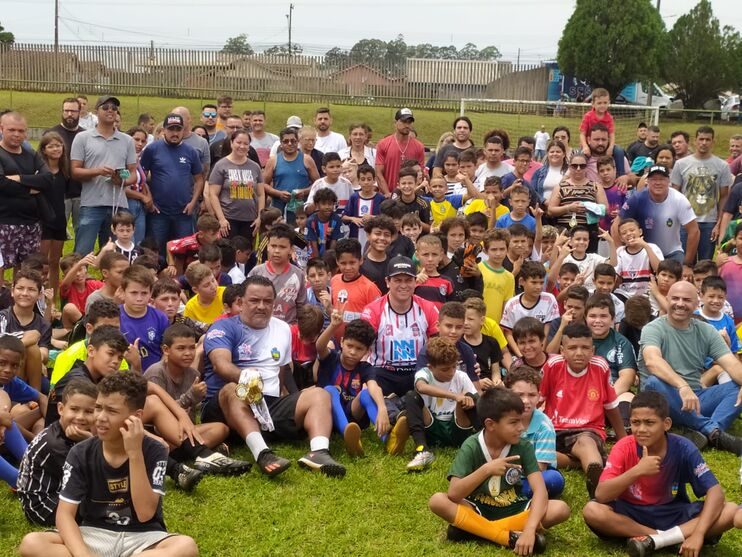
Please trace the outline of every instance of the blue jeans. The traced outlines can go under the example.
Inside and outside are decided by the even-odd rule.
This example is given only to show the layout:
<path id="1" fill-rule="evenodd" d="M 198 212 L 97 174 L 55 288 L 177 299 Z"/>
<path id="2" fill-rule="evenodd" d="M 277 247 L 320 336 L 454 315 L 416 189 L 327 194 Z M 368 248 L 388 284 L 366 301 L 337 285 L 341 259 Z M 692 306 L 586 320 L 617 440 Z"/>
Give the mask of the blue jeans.
<path id="1" fill-rule="evenodd" d="M 695 394 L 699 398 L 701 411 L 699 416 L 692 412 L 682 411 L 682 401 L 677 389 L 654 376 L 650 376 L 643 384 L 642 390 L 656 391 L 662 393 L 668 401 L 672 422 L 676 425 L 680 425 L 700 432 L 708 436 L 715 429 L 726 431 L 734 421 L 742 412 L 742 405 L 738 407 L 734 406 L 741 386 L 733 382 L 716 385 L 703 389 L 695 390 Z"/>
<path id="2" fill-rule="evenodd" d="M 167 241 L 182 238 L 190 235 L 194 233 L 194 228 L 192 216 L 187 214 L 171 215 L 167 215 L 154 213 L 148 216 L 147 223 L 147 234 L 155 239 L 160 249 L 160 253 L 164 256 Z"/>
<path id="3" fill-rule="evenodd" d="M 714 222 L 700 222 L 698 223 L 700 234 L 696 258 L 696 261 L 707 259 L 712 259 L 715 245 L 711 240 L 711 233 L 716 223 Z M 687 234 L 685 228 L 680 228 L 680 238 L 683 246 L 683 250 L 686 251 Z"/>
<path id="4" fill-rule="evenodd" d="M 84 256 L 94 251 L 96 239 L 98 239 L 99 247 L 105 246 L 112 234 L 111 227 L 112 207 L 108 206 L 100 206 L 96 207 L 82 206 L 79 213 L 79 223 L 75 233 L 75 252 Z"/>
<path id="5" fill-rule="evenodd" d="M 142 202 L 135 199 L 130 198 L 127 199 L 129 212 L 131 212 L 134 217 L 134 236 L 133 240 L 136 245 L 139 245 L 145 237 L 146 229 L 147 210 Z"/>

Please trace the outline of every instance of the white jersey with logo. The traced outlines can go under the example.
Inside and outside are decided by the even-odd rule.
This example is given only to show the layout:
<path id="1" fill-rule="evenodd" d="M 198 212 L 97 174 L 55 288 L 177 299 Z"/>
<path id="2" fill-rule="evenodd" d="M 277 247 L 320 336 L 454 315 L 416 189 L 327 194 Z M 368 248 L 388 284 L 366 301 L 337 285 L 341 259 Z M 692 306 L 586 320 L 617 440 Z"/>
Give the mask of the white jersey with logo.
<path id="1" fill-rule="evenodd" d="M 451 381 L 447 382 L 440 382 L 434 377 L 433 373 L 427 366 L 415 372 L 415 383 L 421 380 L 432 386 L 452 393 L 459 394 L 476 393 L 476 389 L 471 380 L 466 373 L 460 369 L 456 370 Z M 435 420 L 446 421 L 450 421 L 454 419 L 456 405 L 456 401 L 451 399 L 437 397 L 421 394 L 424 403 Z"/>

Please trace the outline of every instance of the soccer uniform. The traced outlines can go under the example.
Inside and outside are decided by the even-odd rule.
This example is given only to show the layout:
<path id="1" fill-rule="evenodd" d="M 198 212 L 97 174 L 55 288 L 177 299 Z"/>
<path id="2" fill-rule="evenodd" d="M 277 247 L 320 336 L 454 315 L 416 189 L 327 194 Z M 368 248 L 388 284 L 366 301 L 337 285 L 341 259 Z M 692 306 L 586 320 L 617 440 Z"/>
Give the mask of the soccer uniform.
<path id="1" fill-rule="evenodd" d="M 401 397 L 412 389 L 414 384 L 413 377 L 418 356 L 424 348 L 429 337 L 437 332 L 438 311 L 432 303 L 413 295 L 410 308 L 405 314 L 398 314 L 390 306 L 387 294 L 366 306 L 362 313 L 361 318 L 371 323 L 377 333 L 377 339 L 372 347 L 369 362 L 377 369 L 376 373 L 378 381 L 385 395 L 395 392 Z"/>
<path id="2" fill-rule="evenodd" d="M 359 362 L 355 369 L 349 370 L 344 367 L 340 360 L 340 350 L 330 350 L 327 356 L 319 361 L 317 380 L 317 386 L 323 388 L 330 386 L 336 386 L 340 394 L 342 407 L 347 419 L 353 421 L 351 406 L 354 399 L 361 393 L 363 387 L 368 381 L 376 379 L 374 369 L 368 362 Z"/>
<path id="3" fill-rule="evenodd" d="M 165 330 L 170 324 L 166 315 L 161 311 L 148 305 L 145 314 L 140 317 L 133 317 L 128 314 L 123 304 L 120 307 L 120 329 L 129 343 L 133 344 L 138 338 L 142 370 L 146 370 L 162 358 L 162 337 Z"/>
<path id="4" fill-rule="evenodd" d="M 457 371 L 461 371 L 467 375 L 471 381 L 475 383 L 479 381 L 479 377 L 476 371 L 476 357 L 472 349 L 464 342 L 463 337 L 455 342 L 455 346 L 459 352 L 460 358 L 457 363 Z M 423 348 L 418 355 L 416 365 L 416 370 L 418 371 L 428 366 L 428 360 L 426 348 Z"/>
<path id="5" fill-rule="evenodd" d="M 651 276 L 654 274 L 652 270 L 646 250 L 642 249 L 636 253 L 631 253 L 626 246 L 621 246 L 617 248 L 617 259 L 616 272 L 622 281 L 615 293 L 627 299 L 633 296 L 646 294 L 649 290 Z M 651 249 L 661 262 L 664 257 L 659 247 L 654 244 L 648 244 L 649 249 Z"/>
<path id="6" fill-rule="evenodd" d="M 477 265 L 481 273 L 484 286 L 483 293 L 483 298 L 487 309 L 486 316 L 498 322 L 502 318 L 503 310 L 506 301 L 512 298 L 515 293 L 515 282 L 513 274 L 503 267 L 497 268 L 492 267 L 488 262 L 481 262 Z"/>
<path id="7" fill-rule="evenodd" d="M 699 515 L 703 507 L 703 501 L 690 502 L 686 487 L 689 483 L 697 499 L 704 497 L 710 488 L 718 485 L 718 481 L 698 450 L 689 440 L 674 434 L 666 434 L 667 449 L 660 465 L 660 474 L 640 477 L 615 500 L 609 504 L 616 513 L 624 515 L 645 526 L 659 530 L 666 530 L 684 523 Z M 601 482 L 618 477 L 638 464 L 641 458 L 642 449 L 632 434 L 617 441 L 610 453 L 605 467 L 600 478 Z"/>
<path id="8" fill-rule="evenodd" d="M 207 328 L 221 315 L 224 310 L 222 299 L 225 286 L 218 286 L 216 295 L 210 304 L 206 306 L 202 305 L 199 300 L 199 295 L 194 296 L 186 303 L 183 314 L 186 317 L 192 319 L 198 324 Z"/>
<path id="9" fill-rule="evenodd" d="M 343 213 L 343 216 L 354 217 L 374 216 L 380 214 L 380 205 L 386 198 L 380 193 L 376 193 L 372 198 L 365 198 L 361 196 L 360 192 L 353 192 Z M 367 235 L 364 229 L 353 223 L 348 223 L 349 229 L 349 237 L 358 239 L 364 251 L 367 240 Z"/>
<path id="10" fill-rule="evenodd" d="M 593 338 L 594 351 L 595 355 L 603 357 L 607 362 L 610 369 L 610 381 L 613 385 L 619 377 L 619 371 L 623 369 L 637 369 L 636 357 L 632 346 L 629 340 L 615 329 L 611 328 L 605 338 L 601 339 Z"/>
<path id="11" fill-rule="evenodd" d="M 322 257 L 330 244 L 336 241 L 342 237 L 341 230 L 342 222 L 339 216 L 333 213 L 328 221 L 324 222 L 319 220 L 318 214 L 314 213 L 307 219 L 307 231 L 304 239 L 309 243 L 313 242 L 317 242 L 318 253 L 312 253 L 312 257 Z"/>
<path id="12" fill-rule="evenodd" d="M 352 183 L 346 178 L 340 176 L 335 183 L 329 183 L 326 177 L 320 178 L 313 183 L 307 197 L 307 200 L 304 205 L 306 209 L 310 204 L 314 204 L 314 197 L 317 191 L 321 189 L 331 189 L 336 195 L 338 200 L 336 210 L 340 216 L 345 209 L 351 196 L 354 192 Z"/>
<path id="13" fill-rule="evenodd" d="M 299 268 L 289 263 L 284 271 L 279 273 L 270 262 L 256 266 L 249 272 L 248 277 L 256 275 L 266 277 L 274 284 L 276 295 L 274 302 L 273 316 L 290 324 L 296 323 L 298 310 L 306 303 L 306 284 L 305 273 Z"/>
<path id="14" fill-rule="evenodd" d="M 466 343 L 471 348 L 474 353 L 476 360 L 480 367 L 481 377 L 487 378 L 491 378 L 492 373 L 492 366 L 495 365 L 499 367 L 499 363 L 502 358 L 502 350 L 498 341 L 494 338 L 482 333 L 482 341 L 479 345 L 474 345 L 466 341 L 465 337 L 462 337 L 462 341 Z"/>
<path id="15" fill-rule="evenodd" d="M 460 195 L 450 194 L 451 195 L 446 195 L 442 201 L 437 201 L 432 198 L 424 198 L 428 201 L 432 218 L 432 225 L 438 228 L 445 219 L 457 216 L 458 210 L 462 207 L 464 195 Z"/>
<path id="16" fill-rule="evenodd" d="M 123 248 L 117 239 L 114 243 L 114 251 L 123 255 L 127 258 L 130 265 L 134 263 L 136 259 L 141 253 L 140 249 L 134 244 L 129 248 Z"/>
<path id="17" fill-rule="evenodd" d="M 193 234 L 179 239 L 168 241 L 166 245 L 167 251 L 174 256 L 179 256 L 184 258 L 184 267 L 186 267 L 192 262 L 197 260 L 197 255 L 199 250 L 202 245 L 198 239 L 198 233 Z"/>
<path id="18" fill-rule="evenodd" d="M 20 339 L 25 332 L 30 331 L 38 331 L 40 334 L 40 338 L 37 344 L 40 347 L 51 349 L 53 348 L 51 344 L 52 330 L 51 324 L 45 321 L 41 316 L 34 312 L 32 320 L 28 324 L 24 325 L 20 323 L 11 306 L 4 310 L 0 311 L 0 336 L 14 336 Z"/>
<path id="19" fill-rule="evenodd" d="M 399 196 L 394 197 L 405 213 L 413 213 L 418 215 L 422 223 L 430 224 L 432 219 L 430 205 L 423 197 L 416 195 L 414 199 L 410 202 L 405 201 Z"/>
<path id="20" fill-rule="evenodd" d="M 726 331 L 731 342 L 730 349 L 733 354 L 737 354 L 742 349 L 739 338 L 737 335 L 733 318 L 722 312 L 721 318 L 712 318 L 705 314 L 702 308 L 695 311 L 696 314 L 700 315 L 710 324 L 719 331 Z"/>
<path id="21" fill-rule="evenodd" d="M 481 212 L 489 217 L 490 213 L 490 210 L 484 199 L 474 199 L 464 207 L 463 211 L 465 215 L 468 215 L 477 212 Z M 495 209 L 494 222 L 497 222 L 498 219 L 510 212 L 509 208 L 501 204 L 498 204 Z"/>
<path id="22" fill-rule="evenodd" d="M 504 306 L 502 317 L 500 321 L 500 326 L 510 329 L 523 317 L 533 317 L 545 324 L 549 323 L 559 317 L 559 308 L 555 297 L 551 294 L 543 292 L 539 296 L 539 300 L 531 307 L 526 307 L 522 302 L 523 294 L 520 294 L 509 299 Z"/>
<path id="23" fill-rule="evenodd" d="M 603 263 L 607 263 L 608 259 L 596 253 L 586 253 L 583 257 L 578 259 L 571 253 L 563 259 L 563 264 L 568 262 L 573 263 L 578 267 L 580 274 L 584 276 L 584 287 L 587 288 L 590 293 L 593 293 L 595 289 L 594 280 L 594 271 L 596 266 Z"/>
<path id="24" fill-rule="evenodd" d="M 426 426 L 425 431 L 426 441 L 432 445 L 459 446 L 473 431 L 472 427 L 463 428 L 456 423 L 455 417 L 456 401 L 449 399 L 420 394 L 424 404 L 430 413 L 432 420 L 430 424 Z M 467 374 L 457 369 L 451 381 L 445 382 L 438 381 L 428 367 L 424 367 L 416 372 L 414 378 L 416 386 L 418 381 L 422 381 L 433 387 L 457 394 L 476 394 L 476 389 Z"/>
<path id="25" fill-rule="evenodd" d="M 454 292 L 453 283 L 449 277 L 440 275 L 433 277 L 428 277 L 425 282 L 417 285 L 415 289 L 415 294 L 420 297 L 433 303 L 438 310 L 446 302 L 451 300 Z"/>
<path id="26" fill-rule="evenodd" d="M 542 369 L 543 377 L 540 388 L 541 395 L 545 402 L 544 413 L 552 422 L 557 433 L 567 430 L 576 433 L 587 430 L 597 433 L 604 442 L 606 437 L 605 428 L 605 410 L 616 408 L 618 403 L 614 389 L 610 384 L 610 368 L 603 358 L 594 356 L 590 359 L 586 368 L 578 373 L 571 371 L 562 355 L 555 355 L 550 357 Z"/>
<path id="27" fill-rule="evenodd" d="M 514 224 L 522 224 L 532 232 L 536 232 L 536 222 L 534 217 L 528 214 L 524 215 L 522 219 L 518 220 L 514 220 L 511 211 L 496 219 L 495 228 L 510 228 Z"/>
<path id="28" fill-rule="evenodd" d="M 504 476 L 490 476 L 469 494 L 465 498 L 480 514 L 489 520 L 497 520 L 518 514 L 527 509 L 531 500 L 521 492 L 523 478 L 539 471 L 533 447 L 522 439 L 518 444 L 505 446 L 498 457 L 519 456 L 518 463 L 522 468 L 508 468 Z M 447 475 L 449 480 L 453 477 L 464 478 L 493 459 L 484 439 L 484 432 L 466 439 L 457 453 Z"/>
<path id="29" fill-rule="evenodd" d="M 64 463 L 70 450 L 76 443 L 65 436 L 60 422 L 56 421 L 37 435 L 31 442 L 21 461 L 18 471 L 17 494 L 27 520 L 34 524 L 50 527 L 54 526 Z"/>

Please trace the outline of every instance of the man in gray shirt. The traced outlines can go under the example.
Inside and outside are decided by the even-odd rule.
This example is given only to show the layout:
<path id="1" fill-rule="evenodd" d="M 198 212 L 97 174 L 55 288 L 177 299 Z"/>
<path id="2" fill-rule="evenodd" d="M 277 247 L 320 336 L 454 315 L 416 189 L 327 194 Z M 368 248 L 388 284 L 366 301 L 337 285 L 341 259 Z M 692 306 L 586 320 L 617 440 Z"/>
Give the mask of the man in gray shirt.
<path id="1" fill-rule="evenodd" d="M 695 151 L 693 155 L 681 159 L 676 162 L 671 174 L 672 185 L 687 197 L 697 217 L 700 233 L 697 255 L 697 260 L 712 259 L 715 243 L 724 233 L 719 223 L 727 196 L 734 179 L 726 162 L 720 158 L 713 155 L 714 129 L 707 126 L 697 128 L 695 139 Z M 681 240 L 685 248 L 686 236 L 681 229 Z"/>
<path id="2" fill-rule="evenodd" d="M 674 424 L 688 428 L 687 436 L 700 449 L 708 445 L 742 455 L 742 438 L 727 434 L 726 430 L 742 412 L 742 364 L 729 349 L 715 327 L 692 315 L 698 305 L 698 296 L 695 287 L 689 282 L 681 281 L 674 284 L 668 292 L 667 298 L 669 305 L 668 314 L 649 323 L 642 330 L 638 361 L 642 390 L 654 390 L 662 393 L 669 403 L 670 415 Z M 733 381 L 702 388 L 700 379 L 708 357 L 723 368 L 731 377 Z"/>
<path id="3" fill-rule="evenodd" d="M 132 138 L 116 130 L 114 126 L 120 103 L 116 97 L 106 95 L 100 97 L 96 103 L 96 109 L 98 120 L 96 127 L 78 134 L 73 141 L 70 156 L 72 178 L 82 183 L 79 223 L 75 235 L 75 252 L 85 255 L 94 251 L 96 236 L 101 247 L 106 244 L 111 235 L 111 216 L 120 208 L 128 209 L 128 205 L 124 190 L 137 180 L 136 168 L 137 158 Z"/>

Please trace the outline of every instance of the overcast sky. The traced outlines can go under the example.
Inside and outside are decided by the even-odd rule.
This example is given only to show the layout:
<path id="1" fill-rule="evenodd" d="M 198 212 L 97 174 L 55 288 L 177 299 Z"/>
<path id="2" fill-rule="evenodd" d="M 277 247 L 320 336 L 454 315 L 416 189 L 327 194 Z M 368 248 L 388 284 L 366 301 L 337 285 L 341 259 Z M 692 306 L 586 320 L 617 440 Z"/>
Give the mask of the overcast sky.
<path id="1" fill-rule="evenodd" d="M 559 37 L 575 5 L 575 0 L 398 0 L 294 0 L 292 40 L 301 44 L 306 54 L 322 54 L 334 46 L 349 48 L 361 38 L 393 39 L 401 32 L 408 44 L 423 43 L 461 47 L 468 42 L 474 42 L 479 48 L 492 44 L 498 47 L 506 60 L 515 60 L 520 49 L 521 61 L 528 63 L 555 58 Z M 269 0 L 119 0 L 110 3 L 100 0 L 60 0 L 60 41 L 64 43 L 93 44 L 148 44 L 151 39 L 156 45 L 214 49 L 221 47 L 227 38 L 244 32 L 256 50 L 287 41 L 289 2 Z M 54 0 L 0 0 L 0 23 L 15 34 L 17 42 L 52 43 L 54 35 Z M 742 12 L 739 8 L 739 0 L 713 0 L 713 8 L 722 25 L 730 25 L 742 31 Z M 697 0 L 663 0 L 660 10 L 666 25 L 670 29 L 677 18 L 695 5 Z M 618 7 L 623 3 L 619 0 L 613 0 Z"/>

